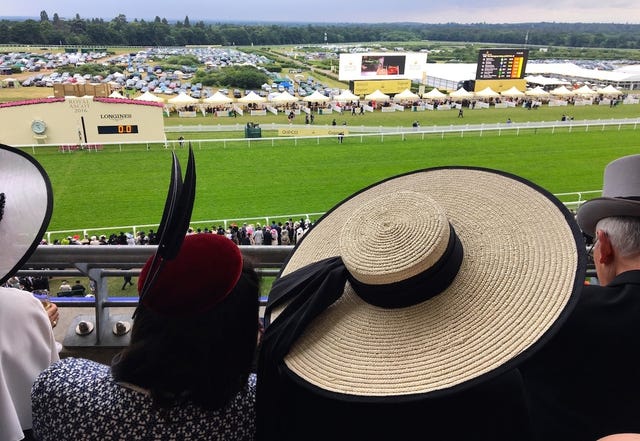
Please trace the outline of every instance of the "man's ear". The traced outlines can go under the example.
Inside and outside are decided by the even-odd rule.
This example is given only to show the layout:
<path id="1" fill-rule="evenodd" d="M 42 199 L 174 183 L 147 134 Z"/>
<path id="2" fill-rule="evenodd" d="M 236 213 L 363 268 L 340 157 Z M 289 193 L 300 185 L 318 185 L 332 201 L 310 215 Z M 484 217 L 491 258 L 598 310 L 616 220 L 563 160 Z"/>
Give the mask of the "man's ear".
<path id="1" fill-rule="evenodd" d="M 614 259 L 615 255 L 615 251 L 608 236 L 604 231 L 598 230 L 597 233 L 599 251 L 599 263 L 606 264 L 611 263 Z"/>

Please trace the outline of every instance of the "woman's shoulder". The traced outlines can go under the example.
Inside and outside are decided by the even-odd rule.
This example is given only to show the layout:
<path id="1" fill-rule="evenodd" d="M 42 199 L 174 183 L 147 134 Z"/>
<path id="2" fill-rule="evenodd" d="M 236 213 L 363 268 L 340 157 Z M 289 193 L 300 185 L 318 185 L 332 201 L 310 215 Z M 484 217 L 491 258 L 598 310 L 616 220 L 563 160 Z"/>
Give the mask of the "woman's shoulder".
<path id="1" fill-rule="evenodd" d="M 109 436 L 154 439 L 210 439 L 214 437 L 231 440 L 242 439 L 252 439 L 255 429 L 255 401 L 256 379 L 255 373 L 249 376 L 246 386 L 226 408 L 216 411 L 206 410 L 190 404 L 163 409 L 154 408 L 149 394 L 115 382 L 108 366 L 82 359 L 67 358 L 53 365 L 39 377 L 32 391 L 34 414 L 34 431 L 45 441 L 58 439 L 66 433 L 80 438 L 89 433 L 94 440 Z M 59 421 L 65 421 L 66 427 L 59 426 Z"/>
<path id="2" fill-rule="evenodd" d="M 72 394 L 80 390 L 86 390 L 87 387 L 93 387 L 95 383 L 102 379 L 110 379 L 110 367 L 106 365 L 90 360 L 78 358 L 65 358 L 54 363 L 42 372 L 37 377 L 32 390 L 32 398 L 37 399 L 41 396 L 48 396 L 52 394 Z"/>
<path id="3" fill-rule="evenodd" d="M 110 366 L 87 359 L 68 357 L 69 358 L 64 358 L 52 364 L 52 365 L 40 374 L 44 376 L 49 375 L 59 375 L 63 374 L 94 377 L 101 374 L 106 376 L 110 371 Z"/>

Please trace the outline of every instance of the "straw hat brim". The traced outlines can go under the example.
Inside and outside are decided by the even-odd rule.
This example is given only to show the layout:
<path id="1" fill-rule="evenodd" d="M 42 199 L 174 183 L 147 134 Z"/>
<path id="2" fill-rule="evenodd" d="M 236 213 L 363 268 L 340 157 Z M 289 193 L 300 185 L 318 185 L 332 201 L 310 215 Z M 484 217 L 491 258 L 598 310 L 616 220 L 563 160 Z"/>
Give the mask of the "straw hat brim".
<path id="1" fill-rule="evenodd" d="M 582 205 L 577 212 L 576 219 L 581 229 L 590 236 L 594 237 L 597 223 L 602 219 L 608 217 L 628 216 L 635 217 L 640 217 L 640 201 L 627 199 L 608 197 L 602 197 L 589 200 Z"/>
<path id="2" fill-rule="evenodd" d="M 0 285 L 4 282 L 23 266 L 41 241 L 51 218 L 53 204 L 53 200 L 50 180 L 41 165 L 33 158 L 19 149 L 0 144 L 0 193 L 5 193 L 5 204 L 2 218 L 0 222 Z"/>
<path id="3" fill-rule="evenodd" d="M 315 319 L 291 348 L 284 361 L 289 371 L 311 386 L 326 392 L 368 398 L 446 393 L 473 385 L 513 368 L 552 336 L 571 310 L 583 283 L 586 264 L 582 235 L 571 212 L 547 191 L 519 177 L 494 170 L 456 167 L 423 170 L 391 178 L 366 188 L 340 203 L 318 221 L 296 246 L 281 272 L 281 277 L 314 262 L 339 255 L 339 236 L 342 227 L 355 209 L 379 197 L 392 197 L 400 191 L 422 192 L 440 204 L 464 247 L 463 263 L 452 284 L 442 293 L 417 305 L 393 309 L 377 307 L 362 301 L 347 282 L 342 296 Z M 394 239 L 381 231 L 380 236 L 369 239 L 379 244 L 381 256 Z M 273 310 L 267 320 L 275 321 L 282 308 Z"/>

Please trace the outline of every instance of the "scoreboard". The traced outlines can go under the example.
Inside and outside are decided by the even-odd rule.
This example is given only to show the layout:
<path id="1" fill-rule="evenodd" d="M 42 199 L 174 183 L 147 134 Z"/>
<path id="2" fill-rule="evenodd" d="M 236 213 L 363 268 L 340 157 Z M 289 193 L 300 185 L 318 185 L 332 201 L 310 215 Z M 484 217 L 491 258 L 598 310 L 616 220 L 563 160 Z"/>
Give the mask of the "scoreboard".
<path id="1" fill-rule="evenodd" d="M 98 134 L 135 134 L 139 133 L 138 129 L 138 125 L 134 124 L 120 124 L 116 125 L 101 125 L 97 126 L 97 130 Z"/>
<path id="2" fill-rule="evenodd" d="M 484 49 L 479 52 L 476 76 L 476 80 L 498 80 L 521 79 L 524 77 L 526 64 L 528 56 L 528 49 Z"/>
<path id="3" fill-rule="evenodd" d="M 71 96 L 63 96 L 23 102 L 10 103 L 0 108 L 0 120 L 8 130 L 0 130 L 0 143 L 16 146 L 53 145 L 118 144 L 124 142 L 165 142 L 163 104 L 134 100 L 88 96 L 81 97 Z"/>

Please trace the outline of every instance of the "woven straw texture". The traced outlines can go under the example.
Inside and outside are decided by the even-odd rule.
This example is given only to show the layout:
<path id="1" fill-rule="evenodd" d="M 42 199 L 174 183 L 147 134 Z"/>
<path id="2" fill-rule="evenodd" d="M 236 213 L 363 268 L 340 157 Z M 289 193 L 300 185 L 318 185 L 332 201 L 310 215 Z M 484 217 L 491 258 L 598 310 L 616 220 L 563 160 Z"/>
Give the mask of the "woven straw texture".
<path id="1" fill-rule="evenodd" d="M 345 259 L 359 266 L 358 273 L 370 283 L 381 283 L 407 265 L 410 273 L 417 272 L 415 252 L 436 258 L 443 253 L 439 239 L 448 228 L 447 221 L 453 226 L 464 247 L 464 259 L 458 274 L 450 287 L 435 297 L 409 308 L 385 309 L 367 304 L 356 295 L 348 284 L 342 297 L 318 317 L 298 340 L 285 359 L 287 366 L 301 378 L 325 390 L 358 396 L 384 396 L 426 393 L 452 387 L 492 371 L 525 351 L 545 333 L 563 310 L 573 291 L 578 252 L 572 231 L 560 209 L 544 195 L 522 182 L 489 171 L 468 169 L 436 169 L 398 177 L 372 187 L 347 200 L 318 222 L 296 249 L 283 271 L 283 275 L 310 263 L 346 252 L 350 240 L 370 247 L 359 257 Z M 393 197 L 408 198 L 404 216 L 412 218 L 407 222 L 392 221 L 402 213 L 388 213 L 392 220 L 386 219 L 384 207 L 361 209 L 371 202 Z M 424 193 L 435 201 L 412 206 L 416 198 L 402 191 Z M 401 229 L 406 225 L 424 227 L 413 233 Z M 401 261 L 404 254 L 410 254 L 408 262 Z M 373 214 L 364 222 L 368 209 Z M 370 221 L 375 228 L 363 226 Z M 403 202 L 390 205 L 398 208 Z M 364 238 L 361 233 L 373 234 Z"/>
<path id="2" fill-rule="evenodd" d="M 443 254 L 448 244 L 450 228 L 444 212 L 440 209 L 439 205 L 425 194 L 414 192 L 397 192 L 375 198 L 354 211 L 341 230 L 339 248 L 339 252 L 349 272 L 360 282 L 374 285 L 395 283 L 421 273 L 434 265 Z"/>

